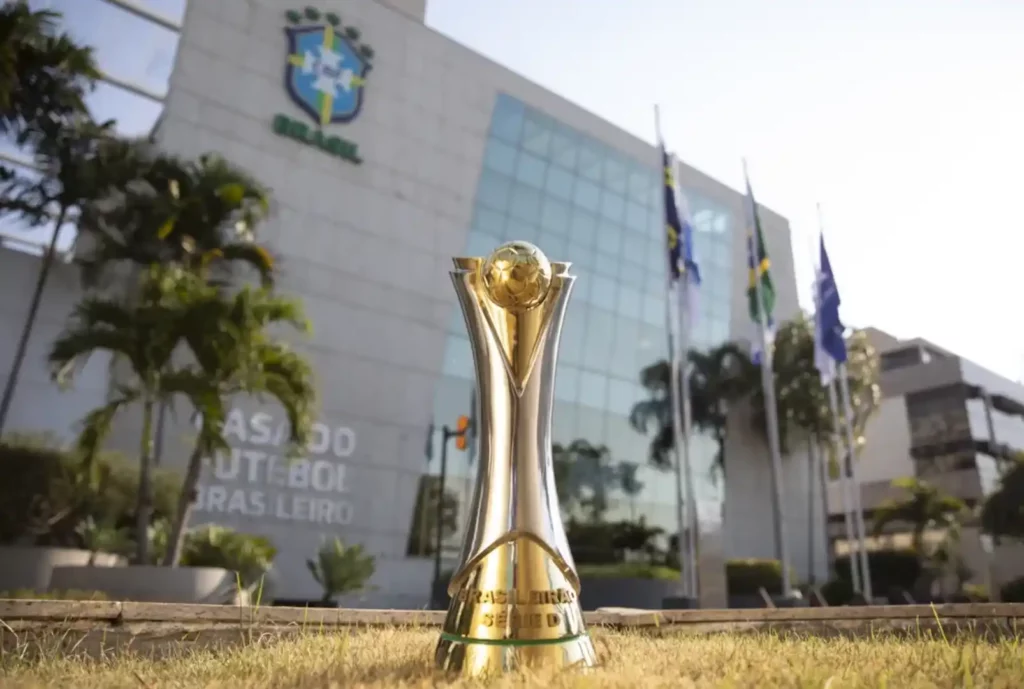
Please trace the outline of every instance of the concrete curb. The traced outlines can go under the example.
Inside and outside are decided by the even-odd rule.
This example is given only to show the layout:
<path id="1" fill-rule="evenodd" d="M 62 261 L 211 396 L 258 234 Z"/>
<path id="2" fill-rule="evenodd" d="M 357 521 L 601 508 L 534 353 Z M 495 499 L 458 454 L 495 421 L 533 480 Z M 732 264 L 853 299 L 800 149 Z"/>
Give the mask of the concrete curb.
<path id="1" fill-rule="evenodd" d="M 46 639 L 48 644 L 58 643 L 66 652 L 102 655 L 127 649 L 158 657 L 181 649 L 239 643 L 302 632 L 333 632 L 363 628 L 388 627 L 439 629 L 446 615 L 445 611 L 253 607 L 127 602 L 0 600 L 0 653 L 16 648 L 23 650 Z M 989 638 L 1021 637 L 1024 633 L 1024 604 L 981 603 L 973 604 L 732 610 L 679 610 L 653 611 L 611 607 L 584 613 L 590 628 L 660 634 L 762 633 L 766 632 L 793 633 L 805 636 L 833 636 L 868 637 L 881 633 L 937 633 L 948 637 L 964 633 Z"/>

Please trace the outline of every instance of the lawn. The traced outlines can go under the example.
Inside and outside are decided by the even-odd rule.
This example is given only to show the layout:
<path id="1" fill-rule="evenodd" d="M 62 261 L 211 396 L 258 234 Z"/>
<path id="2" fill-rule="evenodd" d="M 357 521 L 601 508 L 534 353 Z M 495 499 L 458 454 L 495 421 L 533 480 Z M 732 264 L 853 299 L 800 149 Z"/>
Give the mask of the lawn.
<path id="1" fill-rule="evenodd" d="M 900 689 L 923 687 L 967 687 L 1016 688 L 1024 686 L 1024 639 L 996 642 L 923 636 L 914 640 L 878 637 L 868 640 L 782 638 L 778 636 L 650 636 L 596 631 L 595 638 L 604 665 L 587 676 L 570 673 L 512 676 L 485 682 L 441 679 L 430 667 L 437 631 L 395 629 L 335 635 L 306 634 L 285 640 L 257 642 L 233 650 L 185 652 L 160 661 L 128 656 L 96 660 L 65 658 L 53 649 L 39 647 L 6 653 L 0 660 L 0 688 L 71 688 L 191 689 L 200 687 L 266 689 L 457 687 L 480 686 L 538 686 L 547 689 L 571 688 L 640 687 L 683 689 L 690 687 L 805 687 L 810 688 L 885 687 Z"/>

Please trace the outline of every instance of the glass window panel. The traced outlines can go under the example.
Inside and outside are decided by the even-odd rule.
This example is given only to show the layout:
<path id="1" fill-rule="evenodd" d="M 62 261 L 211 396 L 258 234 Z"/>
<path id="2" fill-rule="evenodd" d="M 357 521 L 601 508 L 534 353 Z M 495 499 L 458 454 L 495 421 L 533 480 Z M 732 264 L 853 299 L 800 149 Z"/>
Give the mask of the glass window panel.
<path id="1" fill-rule="evenodd" d="M 546 184 L 546 188 L 549 193 L 561 199 L 568 201 L 572 200 L 572 195 L 575 178 L 571 172 L 555 166 L 550 166 L 548 173 Z"/>
<path id="2" fill-rule="evenodd" d="M 626 205 L 626 218 L 625 222 L 628 229 L 639 234 L 645 234 L 647 230 L 648 213 L 647 208 L 630 200 Z"/>
<path id="3" fill-rule="evenodd" d="M 660 209 L 663 202 L 664 189 L 660 174 L 652 174 L 648 181 L 647 200 L 647 204 L 650 209 Z"/>
<path id="4" fill-rule="evenodd" d="M 666 287 L 667 258 L 663 257 L 655 263 L 648 264 L 647 283 L 647 291 L 653 294 L 664 295 Z"/>
<path id="5" fill-rule="evenodd" d="M 574 298 L 580 302 L 585 304 L 589 304 L 591 300 L 591 272 L 587 270 L 581 265 L 577 264 L 575 273 L 577 278 L 574 284 Z"/>
<path id="6" fill-rule="evenodd" d="M 640 324 L 632 317 L 626 318 L 617 318 L 610 364 L 610 371 L 621 378 L 634 381 L 639 375 L 639 370 L 636 365 L 635 351 L 639 337 Z"/>
<path id="7" fill-rule="evenodd" d="M 570 241 L 567 250 L 568 260 L 572 262 L 574 267 L 574 271 L 595 272 L 597 267 L 595 251 L 590 247 L 585 247 Z"/>
<path id="8" fill-rule="evenodd" d="M 513 144 L 518 144 L 522 132 L 524 116 L 524 107 L 521 102 L 505 94 L 499 94 L 496 100 L 491 126 L 491 134 Z"/>
<path id="9" fill-rule="evenodd" d="M 648 217 L 647 231 L 649 238 L 657 238 L 664 242 L 667 231 L 662 208 L 651 211 Z"/>
<path id="10" fill-rule="evenodd" d="M 607 370 L 609 363 L 614 333 L 615 319 L 611 312 L 596 308 L 590 308 L 588 319 L 583 362 L 586 368 L 602 371 Z"/>
<path id="11" fill-rule="evenodd" d="M 560 360 L 568 364 L 582 364 L 582 359 L 585 339 L 586 309 L 581 308 L 571 309 L 567 310 L 561 335 L 559 352 Z"/>
<path id="12" fill-rule="evenodd" d="M 634 318 L 638 316 L 641 310 L 643 300 L 640 291 L 634 288 L 623 284 L 619 284 L 616 309 L 619 315 L 627 317 Z"/>
<path id="13" fill-rule="evenodd" d="M 624 197 L 606 190 L 602 195 L 600 210 L 602 216 L 607 219 L 614 222 L 619 223 L 623 222 L 625 211 L 625 201 Z"/>
<path id="14" fill-rule="evenodd" d="M 628 180 L 628 176 L 626 164 L 621 157 L 613 153 L 609 153 L 604 165 L 604 183 L 605 187 L 621 195 L 627 194 Z"/>
<path id="15" fill-rule="evenodd" d="M 530 111 L 525 118 L 522 140 L 522 148 L 543 157 L 548 156 L 551 137 L 551 123 L 550 119 L 535 111 Z"/>
<path id="16" fill-rule="evenodd" d="M 575 133 L 562 128 L 558 128 L 553 131 L 551 140 L 550 151 L 550 157 L 554 163 L 571 170 L 575 169 L 577 162 L 579 147 L 579 138 Z"/>
<path id="17" fill-rule="evenodd" d="M 601 220 L 598 227 L 598 241 L 597 246 L 598 250 L 607 254 L 618 257 L 620 253 L 622 246 L 623 233 L 620 225 L 605 220 Z"/>
<path id="18" fill-rule="evenodd" d="M 531 186 L 539 189 L 543 188 L 546 174 L 547 163 L 536 156 L 524 152 L 519 155 L 519 157 L 515 173 L 516 179 Z"/>
<path id="19" fill-rule="evenodd" d="M 579 400 L 581 404 L 590 407 L 601 409 L 605 408 L 607 401 L 608 378 L 604 375 L 597 373 L 584 370 L 580 372 L 579 391 Z"/>
<path id="20" fill-rule="evenodd" d="M 653 326 L 659 326 L 664 325 L 666 316 L 665 311 L 665 301 L 664 296 L 658 297 L 650 294 L 646 294 L 643 301 L 643 320 L 647 323 Z"/>
<path id="21" fill-rule="evenodd" d="M 477 191 L 477 197 L 480 202 L 491 209 L 504 212 L 507 208 L 513 182 L 510 178 L 490 170 L 482 171 Z"/>
<path id="22" fill-rule="evenodd" d="M 720 266 L 727 267 L 731 265 L 730 257 L 731 247 L 727 240 L 712 242 L 711 259 Z"/>
<path id="23" fill-rule="evenodd" d="M 573 244 L 589 248 L 594 246 L 598 222 L 596 216 L 579 209 L 575 209 L 572 216 L 569 238 Z"/>
<path id="24" fill-rule="evenodd" d="M 641 265 L 645 264 L 648 256 L 650 243 L 639 238 L 630 237 L 628 240 L 623 242 L 622 255 L 626 260 Z"/>
<path id="25" fill-rule="evenodd" d="M 468 339 L 456 337 L 449 337 L 446 346 L 442 371 L 446 375 L 458 378 L 473 379 L 472 362 L 472 354 Z"/>
<path id="26" fill-rule="evenodd" d="M 514 172 L 516 167 L 517 149 L 506 143 L 494 138 L 490 138 L 487 143 L 484 156 L 484 164 L 486 168 L 492 170 L 511 176 Z"/>
<path id="27" fill-rule="evenodd" d="M 619 272 L 620 262 L 617 258 L 598 253 L 595 258 L 596 270 L 598 273 L 614 279 L 618 277 Z"/>
<path id="28" fill-rule="evenodd" d="M 474 210 L 473 230 L 481 232 L 495 237 L 499 237 L 503 236 L 505 224 L 505 218 L 504 214 L 479 205 Z"/>
<path id="29" fill-rule="evenodd" d="M 504 235 L 491 235 L 475 232 L 471 232 L 468 238 L 466 251 L 469 256 L 487 256 L 498 246 L 504 242 Z"/>
<path id="30" fill-rule="evenodd" d="M 644 289 L 646 278 L 646 266 L 639 265 L 623 262 L 619 262 L 619 279 L 622 283 L 631 285 L 639 290 Z"/>
<path id="31" fill-rule="evenodd" d="M 713 320 L 709 319 L 711 326 L 711 335 L 712 343 L 716 345 L 728 340 L 729 338 L 729 325 L 728 321 L 722 318 L 717 318 Z"/>
<path id="32" fill-rule="evenodd" d="M 540 223 L 543 229 L 554 234 L 564 235 L 568 235 L 571 219 L 571 209 L 569 205 L 551 198 L 544 198 Z"/>
<path id="33" fill-rule="evenodd" d="M 537 244 L 551 261 L 565 261 L 567 254 L 567 241 L 565 237 L 548 234 L 542 231 L 540 231 Z"/>
<path id="34" fill-rule="evenodd" d="M 459 308 L 453 307 L 447 330 L 449 334 L 460 336 L 464 338 L 468 337 L 464 316 Z M 467 255 L 479 255 L 477 256 L 487 255 L 493 248 L 493 244 L 487 253 L 479 253 L 473 254 L 467 252 Z"/>
<path id="35" fill-rule="evenodd" d="M 568 445 L 578 437 L 577 430 L 577 424 L 578 408 L 575 403 L 568 403 L 556 401 L 552 415 L 552 428 L 553 442 Z M 562 490 L 561 485 L 557 489 Z"/>
<path id="36" fill-rule="evenodd" d="M 597 144 L 591 140 L 583 142 L 580 148 L 577 167 L 579 174 L 588 179 L 598 183 L 602 181 L 603 163 L 604 156 L 603 152 Z"/>
<path id="37" fill-rule="evenodd" d="M 629 173 L 628 184 L 628 194 L 632 200 L 646 206 L 647 204 L 647 191 L 649 187 L 648 179 L 652 172 L 636 165 Z"/>
<path id="38" fill-rule="evenodd" d="M 635 398 L 636 388 L 633 383 L 613 378 L 609 380 L 608 389 L 608 409 L 615 414 L 628 416 L 637 400 Z M 639 435 L 634 430 L 634 434 Z"/>
<path id="39" fill-rule="evenodd" d="M 600 201 L 600 188 L 595 184 L 582 179 L 578 179 L 575 186 L 573 197 L 575 204 L 588 210 L 596 212 L 598 210 Z"/>
<path id="40" fill-rule="evenodd" d="M 606 420 L 607 414 L 602 410 L 591 408 L 580 407 L 578 411 L 577 422 L 577 437 L 586 440 L 592 444 L 597 445 L 604 444 L 606 435 Z"/>
<path id="41" fill-rule="evenodd" d="M 561 401 L 575 403 L 578 398 L 578 394 L 580 383 L 580 370 L 572 366 L 562 366 L 557 369 L 555 385 L 555 399 Z"/>
<path id="42" fill-rule="evenodd" d="M 506 232 L 504 236 L 505 241 L 525 241 L 536 244 L 539 238 L 539 229 L 533 224 L 514 218 L 510 218 L 508 223 Z M 489 255 L 487 254 L 475 254 L 478 255 Z"/>
<path id="43" fill-rule="evenodd" d="M 521 184 L 515 184 L 512 190 L 509 212 L 510 216 L 532 223 L 540 222 L 542 196 L 539 191 Z"/>
<path id="44" fill-rule="evenodd" d="M 667 247 L 663 237 L 661 241 L 643 241 L 638 238 L 636 242 L 645 249 L 645 257 L 643 260 L 644 265 L 651 266 L 666 266 L 668 261 L 667 254 Z"/>
<path id="45" fill-rule="evenodd" d="M 594 275 L 593 278 L 591 300 L 593 304 L 609 311 L 615 310 L 616 304 L 616 285 L 615 281 L 607 277 L 600 275 Z"/>
<path id="46" fill-rule="evenodd" d="M 662 312 L 662 322 L 657 326 L 641 323 L 635 351 L 636 358 L 635 363 L 637 372 L 659 361 L 666 359 L 667 343 L 667 336 L 664 326 L 664 312 Z"/>

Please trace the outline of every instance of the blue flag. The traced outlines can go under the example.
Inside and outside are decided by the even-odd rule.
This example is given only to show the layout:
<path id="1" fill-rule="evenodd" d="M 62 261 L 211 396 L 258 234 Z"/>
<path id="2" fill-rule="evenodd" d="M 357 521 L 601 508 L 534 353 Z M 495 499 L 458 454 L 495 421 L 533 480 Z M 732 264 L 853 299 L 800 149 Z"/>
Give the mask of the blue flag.
<path id="1" fill-rule="evenodd" d="M 839 311 L 841 300 L 822 235 L 820 239 L 820 266 L 818 270 L 816 298 L 816 347 L 838 365 L 847 361 L 847 352 L 844 334 L 845 328 L 840 318 Z M 824 378 L 826 371 L 821 371 Z"/>
<path id="2" fill-rule="evenodd" d="M 679 286 L 679 279 L 683 281 L 680 293 L 680 307 L 684 310 L 689 328 L 695 322 L 701 278 L 694 247 L 694 227 L 685 197 L 681 197 L 677 206 L 676 183 L 674 176 L 674 164 L 663 147 L 662 158 L 664 169 L 665 220 L 667 235 L 668 257 L 671 281 L 675 285 Z"/>

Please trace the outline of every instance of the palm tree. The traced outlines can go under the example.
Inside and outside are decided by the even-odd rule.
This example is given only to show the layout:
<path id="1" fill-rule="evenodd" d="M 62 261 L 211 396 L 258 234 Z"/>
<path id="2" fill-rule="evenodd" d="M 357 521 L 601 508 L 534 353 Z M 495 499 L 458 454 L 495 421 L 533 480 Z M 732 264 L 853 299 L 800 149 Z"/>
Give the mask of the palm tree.
<path id="1" fill-rule="evenodd" d="M 717 445 L 715 466 L 724 470 L 726 425 L 730 407 L 733 402 L 749 394 L 754 377 L 753 366 L 745 352 L 734 343 L 725 343 L 706 352 L 692 350 L 688 353 L 692 420 L 694 427 L 713 435 Z M 672 369 L 667 361 L 660 361 L 640 371 L 641 384 L 650 392 L 650 398 L 636 404 L 630 413 L 630 424 L 639 432 L 647 434 L 653 426 L 654 434 L 650 444 L 649 459 L 654 466 L 664 469 L 672 466 L 671 453 L 674 443 L 671 420 L 672 412 L 669 384 Z"/>
<path id="2" fill-rule="evenodd" d="M 787 454 L 795 434 L 805 434 L 830 448 L 836 421 L 832 414 L 826 388 L 822 385 L 820 372 L 814 366 L 815 339 L 812 321 L 802 313 L 796 318 L 781 325 L 775 338 L 772 363 L 776 382 L 776 401 L 778 409 L 780 443 L 783 454 Z M 877 354 L 862 332 L 855 332 L 848 338 L 846 367 L 853 414 L 855 439 L 860 444 L 867 421 L 877 411 L 881 398 L 881 392 L 878 384 L 879 362 Z M 752 385 L 752 421 L 761 434 L 767 435 L 764 407 L 763 388 L 759 385 Z"/>
<path id="3" fill-rule="evenodd" d="M 228 267 L 241 265 L 253 269 L 265 286 L 273 285 L 276 263 L 267 249 L 255 242 L 256 227 L 269 211 L 268 191 L 247 173 L 214 154 L 203 155 L 195 160 L 157 153 L 146 162 L 137 182 L 124 188 L 115 198 L 104 204 L 93 204 L 84 210 L 79 225 L 80 232 L 89 238 L 90 244 L 79 261 L 86 285 L 100 283 L 107 271 L 118 266 L 144 266 L 156 263 L 176 263 L 224 286 L 230 276 Z"/>
<path id="4" fill-rule="evenodd" d="M 148 562 L 148 530 L 152 509 L 151 469 L 153 457 L 154 407 L 182 396 L 193 406 L 202 422 L 183 495 L 177 521 L 179 539 L 187 519 L 202 458 L 227 445 L 222 435 L 228 396 L 236 392 L 267 393 L 281 401 L 290 418 L 292 447 L 305 445 L 313 396 L 309 366 L 285 347 L 267 337 L 262 328 L 278 323 L 304 324 L 294 304 L 273 298 L 263 291 L 243 290 L 231 298 L 202 277 L 179 266 L 151 266 L 145 271 L 136 295 L 115 298 L 87 297 L 75 308 L 69 325 L 53 345 L 49 356 L 56 380 L 64 384 L 72 380 L 77 364 L 98 351 L 105 351 L 126 365 L 129 380 L 116 383 L 112 400 L 86 416 L 78 442 L 89 468 L 117 413 L 138 401 L 142 408 L 138 505 L 136 516 L 136 557 L 139 564 Z"/>
<path id="5" fill-rule="evenodd" d="M 197 494 L 203 459 L 211 457 L 218 449 L 227 447 L 227 442 L 220 433 L 223 410 L 227 400 L 239 394 L 271 397 L 282 407 L 289 422 L 289 445 L 293 450 L 307 445 L 313 417 L 312 410 L 316 397 L 312 370 L 307 360 L 283 343 L 271 338 L 267 331 L 274 326 L 286 325 L 307 333 L 309 325 L 296 301 L 274 296 L 265 289 L 254 290 L 247 287 L 228 299 L 211 290 L 207 292 L 207 299 L 193 308 L 188 316 L 213 327 L 204 332 L 189 328 L 185 330 L 185 340 L 207 385 L 219 399 L 196 409 L 200 422 L 200 431 L 188 463 L 175 517 L 172 523 L 164 565 L 177 566 L 183 548 L 186 529 Z M 212 409 L 212 417 L 205 416 Z"/>
<path id="6" fill-rule="evenodd" d="M 47 281 L 56 259 L 56 245 L 66 220 L 81 213 L 84 207 L 108 197 L 112 191 L 128 185 L 134 177 L 142 151 L 137 147 L 116 141 L 111 135 L 112 123 L 97 125 L 82 117 L 77 123 L 59 126 L 48 136 L 37 143 L 36 159 L 42 173 L 38 180 L 13 176 L 3 186 L 3 206 L 6 212 L 16 212 L 33 227 L 53 221 L 54 227 L 48 247 L 43 255 L 26 317 L 0 402 L 0 432 L 3 431 Z"/>
<path id="7" fill-rule="evenodd" d="M 912 547 L 923 564 L 933 555 L 926 548 L 924 537 L 927 531 L 936 530 L 945 533 L 959 533 L 959 524 L 966 511 L 966 504 L 960 498 L 944 494 L 937 488 L 925 481 L 914 478 L 902 478 L 893 480 L 892 485 L 905 491 L 903 498 L 891 500 L 879 507 L 874 516 L 874 534 L 878 537 L 889 524 L 896 522 L 905 523 L 911 526 Z"/>
<path id="8" fill-rule="evenodd" d="M 630 520 L 635 521 L 636 517 L 635 513 L 636 509 L 636 498 L 643 489 L 644 484 L 638 480 L 637 476 L 639 465 L 631 462 L 620 462 L 618 466 L 619 485 L 624 494 L 628 497 L 630 508 Z"/>
<path id="9" fill-rule="evenodd" d="M 608 507 L 608 489 L 617 474 L 610 462 L 610 452 L 606 445 L 595 446 L 585 439 L 576 439 L 567 446 L 554 444 L 552 450 L 556 484 L 561 507 L 570 513 L 577 509 L 584 511 L 592 521 L 598 521 Z"/>
<path id="10" fill-rule="evenodd" d="M 196 328 L 202 336 L 213 324 L 190 318 L 192 306 L 203 287 L 195 276 L 180 269 L 152 266 L 139 283 L 139 299 L 87 297 L 76 306 L 66 328 L 53 344 L 49 356 L 54 377 L 62 386 L 71 382 L 78 366 L 98 350 L 108 352 L 116 359 L 126 363 L 133 379 L 118 384 L 111 400 L 85 417 L 78 443 L 84 454 L 87 468 L 92 468 L 94 458 L 119 411 L 137 402 L 142 404 L 142 428 L 139 457 L 140 464 L 138 502 L 136 517 L 136 558 L 139 564 L 148 563 L 148 536 L 152 507 L 151 465 L 153 452 L 153 411 L 156 403 L 180 394 L 188 398 L 198 410 L 217 402 L 215 391 L 196 368 L 174 366 L 173 355 L 185 339 L 185 328 Z M 208 424 L 212 421 L 218 410 L 211 408 L 203 415 Z"/>
<path id="11" fill-rule="evenodd" d="M 0 135 L 30 148 L 53 133 L 51 126 L 86 114 L 85 97 L 94 87 L 100 75 L 95 63 L 92 49 L 79 45 L 66 34 L 57 32 L 61 14 L 47 10 L 33 11 L 25 0 L 18 0 L 0 5 Z M 13 172 L 5 170 L 7 177 Z"/>
<path id="12" fill-rule="evenodd" d="M 1024 540 L 1024 453 L 1018 453 L 1002 474 L 998 489 L 987 497 L 982 507 L 980 517 L 983 530 L 995 539 L 1008 538 Z"/>

